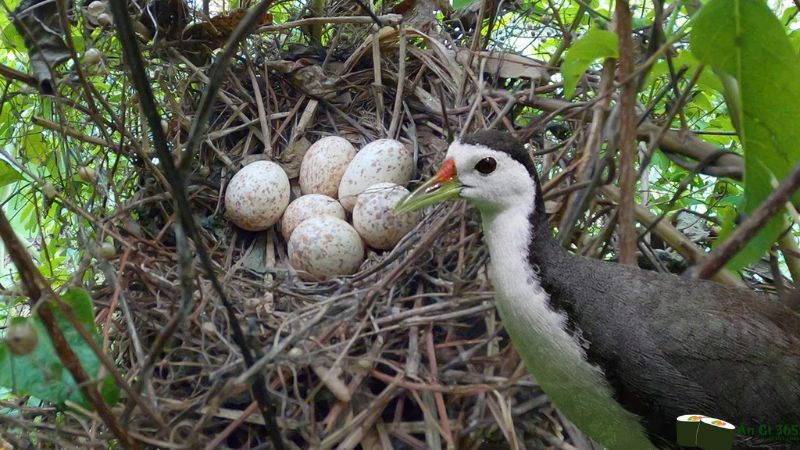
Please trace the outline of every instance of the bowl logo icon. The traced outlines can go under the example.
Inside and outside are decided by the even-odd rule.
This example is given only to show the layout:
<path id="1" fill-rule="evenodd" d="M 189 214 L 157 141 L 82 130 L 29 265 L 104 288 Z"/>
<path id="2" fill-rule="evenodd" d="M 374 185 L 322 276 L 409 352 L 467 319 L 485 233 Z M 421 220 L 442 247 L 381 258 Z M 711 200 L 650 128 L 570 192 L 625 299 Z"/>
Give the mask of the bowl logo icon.
<path id="1" fill-rule="evenodd" d="M 704 450 L 731 450 L 736 429 L 733 424 L 722 420 L 698 414 L 690 414 L 676 417 L 676 426 L 677 442 L 680 446 L 694 448 L 700 448 Z"/>

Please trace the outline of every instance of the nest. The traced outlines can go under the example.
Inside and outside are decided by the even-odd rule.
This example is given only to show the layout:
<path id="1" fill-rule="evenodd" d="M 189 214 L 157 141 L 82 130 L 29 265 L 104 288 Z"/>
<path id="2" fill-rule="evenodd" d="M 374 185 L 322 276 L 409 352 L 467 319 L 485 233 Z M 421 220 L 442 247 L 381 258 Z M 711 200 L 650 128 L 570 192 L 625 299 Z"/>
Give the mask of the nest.
<path id="1" fill-rule="evenodd" d="M 345 136 L 357 146 L 388 135 L 413 147 L 418 179 L 434 173 L 447 146 L 440 100 L 475 96 L 476 84 L 437 39 L 409 28 L 386 28 L 368 36 L 343 63 L 341 76 L 333 76 L 315 64 L 296 63 L 282 76 L 263 68 L 234 67 L 218 107 L 190 189 L 192 209 L 205 225 L 205 239 L 250 345 L 262 355 L 254 368 L 245 369 L 226 313 L 207 280 L 199 274 L 191 311 L 150 369 L 136 353 L 146 352 L 180 307 L 180 276 L 175 267 L 169 198 L 136 207 L 139 224 L 148 216 L 149 235 L 162 235 L 161 241 L 133 242 L 136 250 L 121 256 L 125 299 L 133 319 L 128 329 L 121 320 L 114 340 L 130 374 L 152 372 L 146 389 L 172 432 L 158 439 L 179 449 L 193 446 L 247 448 L 267 444 L 264 422 L 247 387 L 256 371 L 265 378 L 283 437 L 299 448 L 379 448 L 382 441 L 394 442 L 394 448 L 478 448 L 523 439 L 542 445 L 561 441 L 562 431 L 540 389 L 527 376 L 498 323 L 484 267 L 487 259 L 476 214 L 458 203 L 428 216 L 390 252 L 371 252 L 358 274 L 318 283 L 302 282 L 287 264 L 286 243 L 276 232 L 246 233 L 220 220 L 225 183 L 242 162 L 263 157 L 276 160 L 293 176 L 307 144 L 325 135 Z M 130 425 L 145 437 L 162 435 L 147 418 L 135 412 Z M 325 87 L 346 84 L 346 101 L 325 93 Z M 185 103 L 173 118 L 191 115 L 192 103 Z M 111 300 L 115 286 L 109 285 L 96 296 Z M 253 79 L 267 100 L 259 107 Z M 380 62 L 380 81 L 371 62 L 377 54 Z M 174 139 L 180 139 L 180 127 L 169 127 Z M 474 126 L 486 126 L 477 115 L 473 114 Z M 371 40 L 380 39 L 376 54 Z M 413 84 L 397 85 L 409 78 Z M 331 91 L 341 97 L 342 88 Z"/>
<path id="2" fill-rule="evenodd" d="M 245 233 L 219 220 L 225 183 L 241 162 L 257 157 L 274 158 L 293 176 L 307 144 L 328 134 L 346 137 L 358 146 L 382 137 L 394 137 L 414 148 L 418 180 L 432 174 L 442 160 L 448 137 L 441 119 L 441 100 L 475 96 L 476 86 L 439 40 L 412 29 L 385 28 L 367 37 L 343 63 L 342 76 L 331 76 L 317 65 L 295 64 L 284 76 L 236 66 L 223 91 L 232 103 L 220 102 L 200 162 L 211 170 L 208 180 L 196 179 L 192 192 L 193 211 L 211 223 L 206 241 L 251 345 L 263 355 L 254 368 L 246 370 L 232 336 L 228 316 L 203 276 L 191 312 L 155 365 L 149 383 L 160 412 L 173 427 L 172 442 L 192 446 L 248 448 L 267 444 L 263 421 L 246 386 L 254 380 L 246 374 L 258 371 L 267 382 L 283 437 L 299 448 L 380 448 L 380 441 L 392 442 L 395 448 L 485 448 L 523 439 L 537 447 L 562 440 L 562 430 L 540 389 L 527 377 L 497 319 L 484 269 L 488 254 L 481 241 L 478 216 L 460 203 L 432 213 L 390 252 L 371 252 L 358 274 L 318 283 L 302 282 L 287 264 L 286 243 L 277 232 Z M 140 280 L 140 288 L 126 290 L 140 344 L 124 329 L 116 339 L 131 365 L 130 373 L 146 370 L 134 355 L 136 345 L 146 350 L 176 312 L 180 286 L 172 251 L 139 246 L 126 262 Z M 168 206 L 152 205 L 138 211 L 142 218 L 156 210 L 156 230 L 169 223 Z M 251 81 L 254 73 L 259 86 L 269 91 L 264 110 L 278 113 L 260 115 Z M 347 84 L 346 99 L 325 95 L 324 87 Z M 373 66 L 374 38 L 379 39 L 380 81 Z M 135 428 L 153 426 L 141 416 Z M 477 115 L 473 114 L 474 127 L 486 126 Z M 314 96 L 303 94 L 309 87 L 320 90 Z M 191 114 L 192 106 L 184 104 L 182 114 Z M 398 80 L 409 80 L 413 83 L 398 86 Z M 113 293 L 110 285 L 102 296 Z"/>

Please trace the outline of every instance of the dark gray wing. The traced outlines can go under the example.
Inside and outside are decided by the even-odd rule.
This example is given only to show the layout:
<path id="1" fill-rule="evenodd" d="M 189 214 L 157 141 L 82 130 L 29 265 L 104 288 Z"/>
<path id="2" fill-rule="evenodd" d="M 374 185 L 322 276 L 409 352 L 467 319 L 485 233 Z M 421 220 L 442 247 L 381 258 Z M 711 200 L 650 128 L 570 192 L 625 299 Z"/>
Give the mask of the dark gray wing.
<path id="1" fill-rule="evenodd" d="M 800 316 L 779 304 L 772 302 L 745 289 L 735 289 L 712 282 L 691 280 L 671 275 L 645 271 L 637 268 L 562 254 L 551 249 L 539 255 L 550 259 L 540 261 L 542 280 L 554 306 L 567 312 L 574 326 L 588 342 L 587 355 L 604 370 L 621 403 L 631 411 L 642 416 L 649 431 L 668 438 L 674 437 L 674 421 L 677 416 L 691 413 L 705 414 L 727 420 L 739 426 L 800 424 Z"/>

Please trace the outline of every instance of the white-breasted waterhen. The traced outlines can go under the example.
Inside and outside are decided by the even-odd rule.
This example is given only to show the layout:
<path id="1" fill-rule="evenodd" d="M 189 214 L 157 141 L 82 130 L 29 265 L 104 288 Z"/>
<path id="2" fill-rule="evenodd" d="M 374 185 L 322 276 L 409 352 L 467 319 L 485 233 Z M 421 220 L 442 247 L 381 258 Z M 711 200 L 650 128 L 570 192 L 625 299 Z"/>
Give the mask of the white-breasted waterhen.
<path id="1" fill-rule="evenodd" d="M 496 293 L 496 304 L 500 318 L 525 366 L 563 414 L 597 442 L 613 450 L 644 450 L 675 442 L 675 419 L 684 414 L 706 414 L 748 429 L 800 425 L 800 314 L 747 290 L 573 255 L 557 244 L 548 225 L 536 169 L 525 147 L 505 132 L 483 131 L 465 136 L 450 145 L 440 172 L 399 204 L 399 211 L 410 211 L 447 199 L 464 198 L 479 209 L 490 256 L 489 275 Z"/>

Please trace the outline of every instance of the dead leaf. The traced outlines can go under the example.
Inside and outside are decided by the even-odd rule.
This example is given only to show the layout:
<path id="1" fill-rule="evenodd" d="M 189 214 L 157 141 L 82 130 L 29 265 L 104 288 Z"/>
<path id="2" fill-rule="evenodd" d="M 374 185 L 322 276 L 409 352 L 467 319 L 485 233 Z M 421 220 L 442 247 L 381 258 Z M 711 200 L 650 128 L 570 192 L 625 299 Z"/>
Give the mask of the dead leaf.
<path id="1" fill-rule="evenodd" d="M 152 0 L 147 2 L 147 6 L 139 17 L 138 21 L 134 21 L 134 27 L 135 31 L 148 40 L 154 36 L 160 40 L 171 41 L 177 40 L 190 20 L 190 10 L 186 0 Z M 139 23 L 142 25 L 135 25 Z"/>
<path id="2" fill-rule="evenodd" d="M 562 206 L 562 202 L 554 201 L 550 200 L 546 200 L 545 203 L 545 210 L 547 214 L 551 215 L 555 214 L 560 211 L 560 210 Z"/>
<path id="3" fill-rule="evenodd" d="M 527 57 L 510 53 L 489 51 L 482 51 L 476 53 L 472 59 L 472 68 L 478 70 L 485 59 L 484 73 L 502 78 L 528 78 L 537 83 L 549 80 L 549 76 L 546 63 Z M 462 64 L 466 65 L 469 59 L 470 54 L 470 50 L 466 49 L 459 49 L 456 55 L 456 59 Z"/>
<path id="4" fill-rule="evenodd" d="M 196 40 L 201 41 L 211 49 L 221 48 L 247 13 L 248 9 L 244 8 L 240 8 L 228 14 L 218 15 L 213 17 L 207 21 L 201 22 L 188 26 L 183 33 L 184 40 Z M 258 25 L 271 25 L 273 19 L 271 13 L 264 13 L 258 20 Z"/>
<path id="5" fill-rule="evenodd" d="M 429 128 L 421 128 L 417 130 L 417 142 L 421 147 L 438 154 L 445 154 L 450 144 L 446 140 L 441 138 L 433 133 Z"/>
<path id="6" fill-rule="evenodd" d="M 314 64 L 310 61 L 299 60 L 297 63 L 301 63 L 306 62 L 310 63 L 290 73 L 291 82 L 294 86 L 313 97 L 329 100 L 334 98 L 338 95 L 337 91 L 344 85 L 339 78 L 331 77 L 325 74 L 320 65 Z"/>
<path id="7" fill-rule="evenodd" d="M 442 106 L 440 101 L 432 94 L 427 91 L 420 86 L 417 86 L 414 90 L 415 97 L 432 113 L 438 114 L 442 114 Z"/>
<path id="8" fill-rule="evenodd" d="M 60 21 L 56 2 L 43 0 L 23 0 L 13 12 L 13 24 L 23 38 L 28 51 L 31 67 L 40 89 L 45 95 L 52 95 L 54 91 L 52 73 L 57 66 L 67 61 L 70 57 L 70 52 L 63 39 L 64 32 Z"/>
<path id="9" fill-rule="evenodd" d="M 304 156 L 311 144 L 305 137 L 302 137 L 291 144 L 282 152 L 280 156 L 276 158 L 277 162 L 284 170 L 290 179 L 295 178 L 299 176 L 300 166 Z"/>
<path id="10" fill-rule="evenodd" d="M 186 27 L 181 36 L 182 42 L 179 50 L 195 65 L 202 66 L 208 63 L 213 51 L 224 46 L 230 36 L 247 13 L 248 9 L 242 8 L 230 13 L 213 17 L 207 21 L 196 23 Z M 273 16 L 269 13 L 264 13 L 258 20 L 257 25 L 272 25 Z"/>

